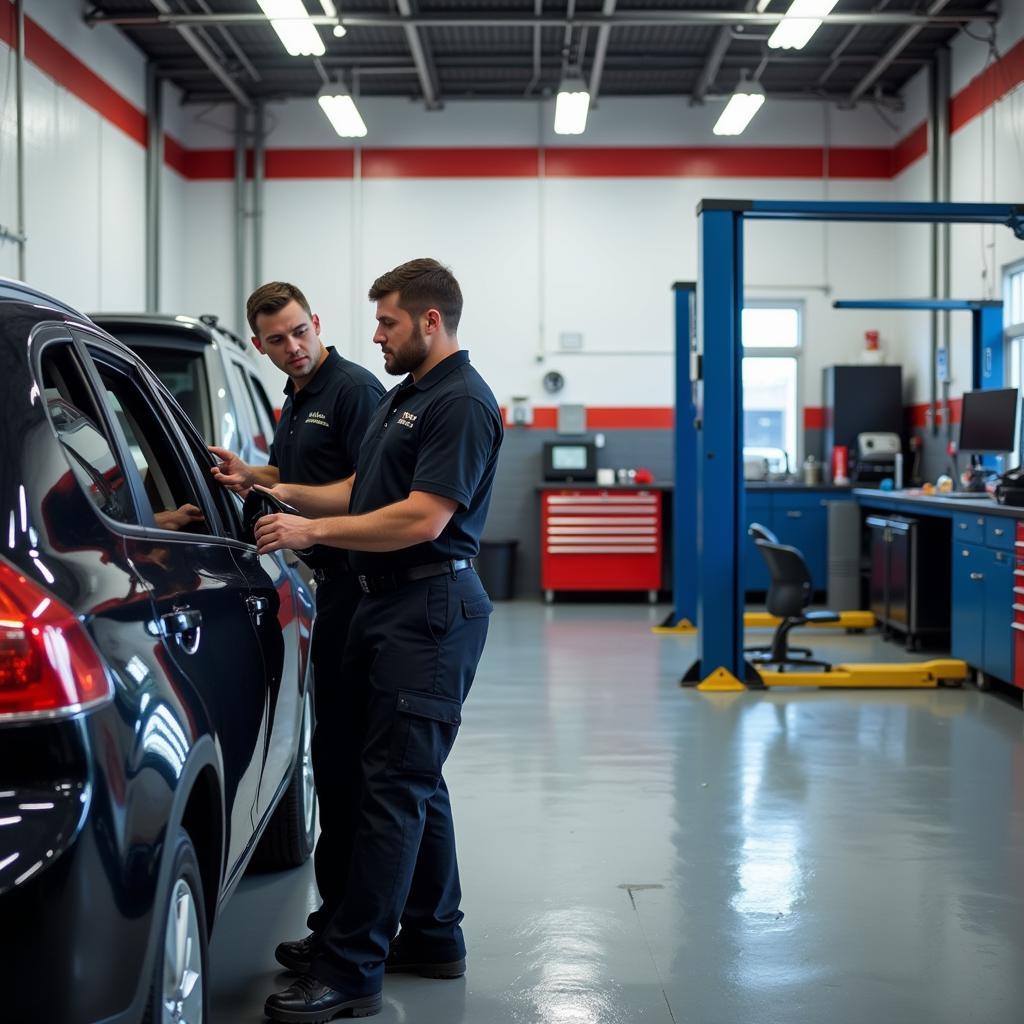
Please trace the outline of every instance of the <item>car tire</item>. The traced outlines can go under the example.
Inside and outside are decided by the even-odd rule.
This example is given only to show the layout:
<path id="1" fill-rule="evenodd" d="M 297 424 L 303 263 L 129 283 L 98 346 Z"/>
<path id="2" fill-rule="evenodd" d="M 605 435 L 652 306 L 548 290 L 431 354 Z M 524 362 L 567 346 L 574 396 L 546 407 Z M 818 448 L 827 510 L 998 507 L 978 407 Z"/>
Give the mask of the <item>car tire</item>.
<path id="1" fill-rule="evenodd" d="M 307 694 L 304 705 L 298 752 L 290 781 L 263 834 L 251 861 L 251 869 L 260 873 L 296 868 L 306 862 L 314 851 L 316 832 L 316 796 L 313 778 L 312 755 L 313 715 L 311 694 Z"/>
<path id="2" fill-rule="evenodd" d="M 208 950 L 202 881 L 194 848 L 187 832 L 179 828 L 174 841 L 172 868 L 160 915 L 161 925 L 151 988 L 142 1024 L 208 1024 Z"/>

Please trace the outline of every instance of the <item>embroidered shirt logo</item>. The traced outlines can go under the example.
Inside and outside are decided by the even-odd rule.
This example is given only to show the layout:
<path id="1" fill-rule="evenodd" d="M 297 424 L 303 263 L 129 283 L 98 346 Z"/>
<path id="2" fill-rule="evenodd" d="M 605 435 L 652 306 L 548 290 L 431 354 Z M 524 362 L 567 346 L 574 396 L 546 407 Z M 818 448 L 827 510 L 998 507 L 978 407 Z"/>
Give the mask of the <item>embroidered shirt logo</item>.
<path id="1" fill-rule="evenodd" d="M 407 428 L 412 429 L 417 419 L 417 415 L 408 411 L 404 411 L 397 422 L 398 424 Z"/>
<path id="2" fill-rule="evenodd" d="M 309 413 L 305 422 L 305 424 L 317 425 L 322 427 L 329 428 L 330 425 L 325 415 L 322 412 L 314 411 Z"/>

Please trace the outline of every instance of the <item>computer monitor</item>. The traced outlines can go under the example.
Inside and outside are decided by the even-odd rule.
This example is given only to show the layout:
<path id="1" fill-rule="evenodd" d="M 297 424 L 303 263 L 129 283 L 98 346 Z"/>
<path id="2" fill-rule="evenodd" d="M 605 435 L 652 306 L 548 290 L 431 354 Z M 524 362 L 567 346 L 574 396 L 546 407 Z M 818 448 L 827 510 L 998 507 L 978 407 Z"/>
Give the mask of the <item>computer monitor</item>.
<path id="1" fill-rule="evenodd" d="M 978 453 L 1006 453 L 1016 449 L 1016 419 L 1018 399 L 1018 390 L 1013 388 L 970 391 L 964 394 L 963 399 L 959 446 L 960 451 Z"/>
<path id="2" fill-rule="evenodd" d="M 596 481 L 596 445 L 591 441 L 573 441 L 571 442 L 544 442 L 544 480 L 549 481 Z"/>

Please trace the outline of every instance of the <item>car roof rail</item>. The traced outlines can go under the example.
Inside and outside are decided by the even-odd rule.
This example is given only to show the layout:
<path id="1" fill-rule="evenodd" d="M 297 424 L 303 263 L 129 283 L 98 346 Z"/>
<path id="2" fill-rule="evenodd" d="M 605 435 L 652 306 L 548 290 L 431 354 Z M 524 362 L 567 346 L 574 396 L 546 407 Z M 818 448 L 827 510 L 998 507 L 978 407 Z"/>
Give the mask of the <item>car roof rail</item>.
<path id="1" fill-rule="evenodd" d="M 88 320 L 87 316 L 73 307 L 49 295 L 12 278 L 0 277 L 0 299 L 10 299 L 29 302 L 37 304 L 43 304 L 63 313 L 69 314 L 81 320 Z"/>
<path id="2" fill-rule="evenodd" d="M 198 319 L 209 328 L 215 329 L 234 343 L 236 347 L 246 353 L 248 347 L 241 337 L 220 323 L 218 315 L 206 313 L 200 315 Z"/>

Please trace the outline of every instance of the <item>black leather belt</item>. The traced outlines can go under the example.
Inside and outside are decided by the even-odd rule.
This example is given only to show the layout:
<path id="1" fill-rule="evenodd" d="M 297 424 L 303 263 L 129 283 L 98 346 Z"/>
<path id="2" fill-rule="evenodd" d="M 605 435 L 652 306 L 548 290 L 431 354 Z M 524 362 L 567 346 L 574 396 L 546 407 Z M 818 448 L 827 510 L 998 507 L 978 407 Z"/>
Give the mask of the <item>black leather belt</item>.
<path id="1" fill-rule="evenodd" d="M 364 593 L 373 594 L 394 591 L 406 583 L 449 574 L 454 579 L 457 573 L 474 567 L 473 559 L 457 559 L 411 567 L 407 569 L 376 576 L 358 575 L 357 580 Z"/>
<path id="2" fill-rule="evenodd" d="M 351 576 L 351 569 L 347 566 L 341 566 L 337 567 L 331 567 L 314 569 L 312 573 L 314 579 L 317 583 L 321 583 L 331 580 L 336 580 Z"/>

